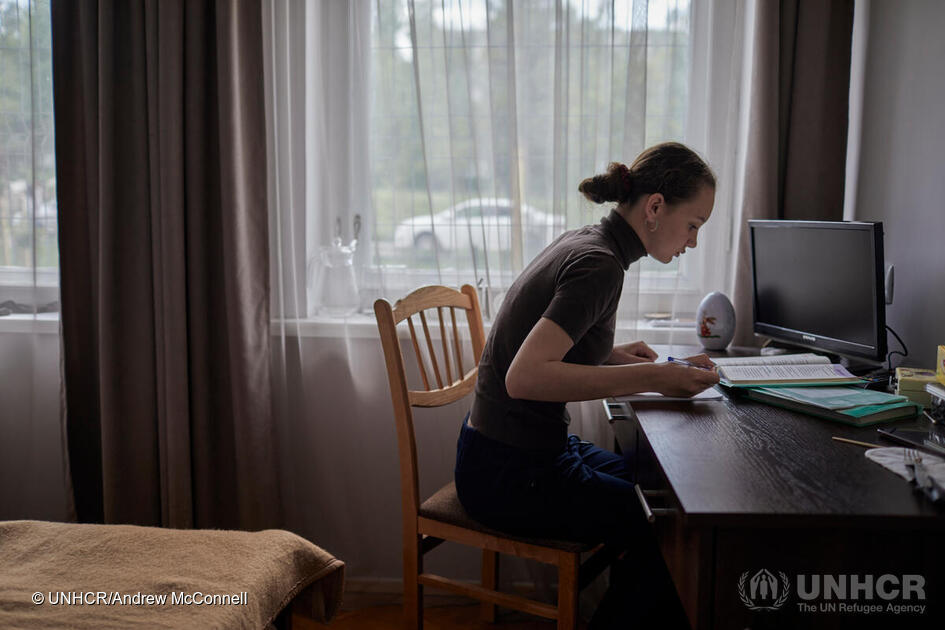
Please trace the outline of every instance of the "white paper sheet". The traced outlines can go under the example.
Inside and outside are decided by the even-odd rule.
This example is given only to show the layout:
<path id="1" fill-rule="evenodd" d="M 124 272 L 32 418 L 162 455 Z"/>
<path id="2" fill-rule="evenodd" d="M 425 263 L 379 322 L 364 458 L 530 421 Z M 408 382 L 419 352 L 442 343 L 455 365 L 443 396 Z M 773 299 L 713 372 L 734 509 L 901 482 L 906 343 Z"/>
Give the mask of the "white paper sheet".
<path id="1" fill-rule="evenodd" d="M 677 397 L 665 396 L 656 392 L 645 392 L 612 397 L 613 402 L 662 402 L 685 401 L 695 401 L 722 400 L 723 396 L 719 391 L 714 388 L 709 388 L 691 397 Z"/>

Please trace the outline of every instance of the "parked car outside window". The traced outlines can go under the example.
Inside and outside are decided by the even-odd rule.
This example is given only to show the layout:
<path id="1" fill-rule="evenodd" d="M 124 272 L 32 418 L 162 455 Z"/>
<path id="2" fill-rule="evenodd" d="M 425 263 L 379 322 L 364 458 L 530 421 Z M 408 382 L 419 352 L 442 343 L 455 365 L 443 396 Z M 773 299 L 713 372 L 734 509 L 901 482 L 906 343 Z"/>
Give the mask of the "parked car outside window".
<path id="1" fill-rule="evenodd" d="M 492 251 L 511 251 L 513 232 L 513 203 L 507 198 L 474 198 L 463 201 L 431 215 L 427 214 L 418 215 L 400 222 L 395 228 L 394 243 L 397 248 L 415 248 L 422 251 L 431 251 L 436 247 L 443 251 L 478 249 Z M 538 210 L 526 204 L 521 204 L 521 243 L 526 259 L 532 258 L 556 237 L 564 229 L 564 218 L 555 219 L 552 214 Z"/>

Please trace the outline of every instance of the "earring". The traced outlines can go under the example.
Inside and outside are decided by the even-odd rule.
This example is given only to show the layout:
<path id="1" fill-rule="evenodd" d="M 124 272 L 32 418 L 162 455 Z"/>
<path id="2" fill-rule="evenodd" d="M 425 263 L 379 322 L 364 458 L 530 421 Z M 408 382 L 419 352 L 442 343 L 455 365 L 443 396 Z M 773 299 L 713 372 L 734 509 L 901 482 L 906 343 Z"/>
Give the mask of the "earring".
<path id="1" fill-rule="evenodd" d="M 646 219 L 645 224 L 649 232 L 656 232 L 659 226 L 658 221 Z"/>

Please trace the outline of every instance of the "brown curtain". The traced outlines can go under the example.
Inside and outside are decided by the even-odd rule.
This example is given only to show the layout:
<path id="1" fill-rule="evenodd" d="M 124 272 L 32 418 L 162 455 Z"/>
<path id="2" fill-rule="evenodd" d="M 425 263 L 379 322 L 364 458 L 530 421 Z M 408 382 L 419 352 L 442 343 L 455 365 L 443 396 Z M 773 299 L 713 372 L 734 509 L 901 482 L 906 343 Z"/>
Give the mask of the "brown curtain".
<path id="1" fill-rule="evenodd" d="M 52 2 L 52 17 L 62 311 L 64 414 L 76 516 L 80 521 L 255 529 L 279 522 L 269 371 L 269 285 L 262 35 L 259 3 L 203 0 L 65 0 Z"/>
<path id="2" fill-rule="evenodd" d="M 848 117 L 849 84 L 854 0 L 782 0 L 757 3 L 753 31 L 753 57 L 749 104 L 749 126 L 742 220 L 739 227 L 734 298 L 737 326 L 734 344 L 739 345 L 756 345 L 752 330 L 750 254 L 747 219 L 842 220 Z"/>

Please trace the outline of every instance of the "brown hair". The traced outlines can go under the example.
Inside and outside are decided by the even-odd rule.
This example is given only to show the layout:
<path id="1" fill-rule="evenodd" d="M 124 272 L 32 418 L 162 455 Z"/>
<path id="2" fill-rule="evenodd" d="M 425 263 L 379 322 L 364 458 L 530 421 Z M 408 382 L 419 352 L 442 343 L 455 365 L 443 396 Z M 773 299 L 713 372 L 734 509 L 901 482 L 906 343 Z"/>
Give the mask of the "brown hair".
<path id="1" fill-rule="evenodd" d="M 583 180 L 577 189 L 588 199 L 597 204 L 608 202 L 633 203 L 644 194 L 661 193 L 668 205 L 694 197 L 704 184 L 715 189 L 716 177 L 710 167 L 693 151 L 681 143 L 667 142 L 652 146 L 641 153 L 629 168 L 624 164 L 615 161 L 608 166 L 607 172 Z"/>

